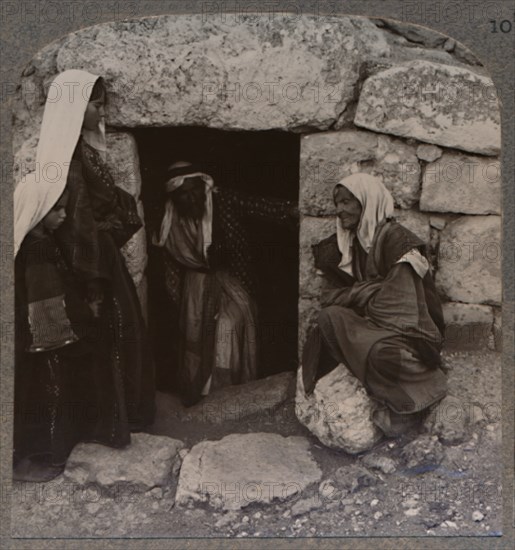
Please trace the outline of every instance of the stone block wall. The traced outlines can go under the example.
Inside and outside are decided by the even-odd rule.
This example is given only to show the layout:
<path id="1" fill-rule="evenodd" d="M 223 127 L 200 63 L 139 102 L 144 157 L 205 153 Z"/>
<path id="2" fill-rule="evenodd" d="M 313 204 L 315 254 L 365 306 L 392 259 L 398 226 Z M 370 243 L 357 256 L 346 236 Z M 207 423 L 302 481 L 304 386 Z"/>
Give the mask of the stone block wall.
<path id="1" fill-rule="evenodd" d="M 141 183 L 137 150 L 130 129 L 141 127 L 193 126 L 252 131 L 276 129 L 301 134 L 300 179 L 300 212 L 299 351 L 319 307 L 320 278 L 313 267 L 310 245 L 334 232 L 332 188 L 343 177 L 361 170 L 381 177 L 394 198 L 397 219 L 427 241 L 437 286 L 442 296 L 449 325 L 448 340 L 460 346 L 500 343 L 501 264 L 500 172 L 500 111 L 493 82 L 472 52 L 453 39 L 425 28 L 393 21 L 355 17 L 280 17 L 225 21 L 219 18 L 204 19 L 199 15 L 181 15 L 107 23 L 83 29 L 62 38 L 39 51 L 24 70 L 14 105 L 15 182 L 31 168 L 48 85 L 59 71 L 82 68 L 104 77 L 108 91 L 107 126 L 118 131 L 109 134 L 109 160 L 116 182 L 139 199 Z M 141 299 L 145 300 L 146 237 L 141 229 L 123 250 Z"/>

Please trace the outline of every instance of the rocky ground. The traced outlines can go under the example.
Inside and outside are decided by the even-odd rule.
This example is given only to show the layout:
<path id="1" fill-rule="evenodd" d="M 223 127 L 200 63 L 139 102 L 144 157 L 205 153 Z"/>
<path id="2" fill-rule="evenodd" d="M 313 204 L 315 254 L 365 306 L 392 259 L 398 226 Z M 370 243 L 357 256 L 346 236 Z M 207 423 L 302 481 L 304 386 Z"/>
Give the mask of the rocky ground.
<path id="1" fill-rule="evenodd" d="M 275 381 L 258 381 L 250 389 L 240 388 L 237 400 L 227 401 L 229 393 L 211 397 L 203 406 L 185 411 L 174 397 L 159 395 L 158 418 L 152 433 L 156 438 L 141 433 L 126 455 L 99 456 L 95 449 L 75 449 L 64 475 L 46 484 L 14 484 L 12 490 L 12 532 L 14 537 L 193 537 L 283 537 L 414 535 L 476 535 L 495 536 L 501 534 L 501 361 L 498 352 L 445 354 L 450 373 L 450 391 L 462 405 L 447 407 L 449 421 L 428 432 L 422 425 L 397 439 L 383 439 L 371 450 L 354 456 L 326 447 L 295 419 L 292 376 L 285 374 Z M 211 483 L 208 497 L 195 490 L 195 476 L 204 473 L 203 483 Z M 263 495 L 263 486 L 279 488 L 277 494 Z M 240 479 L 239 488 L 228 482 Z"/>

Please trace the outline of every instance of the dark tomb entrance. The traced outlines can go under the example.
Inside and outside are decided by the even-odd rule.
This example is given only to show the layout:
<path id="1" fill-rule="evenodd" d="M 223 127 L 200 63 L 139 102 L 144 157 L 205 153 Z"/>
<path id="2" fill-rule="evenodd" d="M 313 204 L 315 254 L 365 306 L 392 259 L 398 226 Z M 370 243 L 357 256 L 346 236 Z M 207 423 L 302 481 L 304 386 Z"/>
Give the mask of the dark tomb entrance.
<path id="1" fill-rule="evenodd" d="M 300 138 L 297 134 L 277 131 L 243 132 L 231 132 L 205 128 L 184 127 L 180 128 L 154 128 L 133 130 L 138 146 L 143 184 L 141 196 L 145 211 L 145 222 L 149 241 L 155 231 L 159 229 L 166 199 L 163 187 L 167 169 L 174 161 L 185 160 L 197 164 L 214 179 L 215 186 L 231 188 L 253 196 L 272 197 L 298 202 Z M 255 271 L 258 284 L 256 300 L 258 310 L 259 378 L 286 371 L 297 369 L 298 287 L 299 244 L 296 223 L 286 226 L 246 217 L 244 224 L 248 234 L 252 255 L 252 267 Z M 170 353 L 177 335 L 177 327 L 171 325 L 167 309 L 170 305 L 164 282 L 163 250 L 152 246 L 149 242 L 147 275 L 148 285 L 148 319 L 155 352 L 158 390 L 175 391 L 177 387 L 177 367 Z"/>

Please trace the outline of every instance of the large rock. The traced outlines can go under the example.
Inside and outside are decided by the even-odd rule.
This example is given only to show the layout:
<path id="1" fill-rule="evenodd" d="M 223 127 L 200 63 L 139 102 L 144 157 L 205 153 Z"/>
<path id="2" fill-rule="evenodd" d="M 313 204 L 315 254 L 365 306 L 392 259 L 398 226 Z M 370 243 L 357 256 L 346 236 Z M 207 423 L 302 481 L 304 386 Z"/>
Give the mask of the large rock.
<path id="1" fill-rule="evenodd" d="M 299 240 L 300 244 L 299 261 L 299 296 L 306 297 L 319 298 L 323 280 L 321 274 L 315 269 L 313 252 L 311 246 L 332 235 L 336 230 L 335 216 L 324 218 L 318 218 L 307 216 L 302 216 L 300 224 L 300 233 Z"/>
<path id="2" fill-rule="evenodd" d="M 447 351 L 464 350 L 472 350 L 487 349 L 492 332 L 494 318 L 492 308 L 489 306 L 476 304 L 467 304 L 455 302 L 452 302 L 443 304 L 443 309 L 445 324 L 445 347 Z"/>
<path id="3" fill-rule="evenodd" d="M 399 209 L 395 209 L 394 215 L 397 222 L 404 226 L 415 234 L 427 244 L 430 242 L 430 223 L 429 216 L 414 209 L 407 210 Z"/>
<path id="4" fill-rule="evenodd" d="M 348 370 L 344 365 L 340 365 L 318 381 L 313 392 L 309 397 L 305 395 L 300 368 L 298 372 L 296 402 L 295 412 L 300 422 L 304 425 L 324 444 L 332 448 L 341 449 L 350 454 L 356 454 L 370 449 L 382 438 L 382 433 L 370 419 L 375 406 L 362 385 Z"/>
<path id="5" fill-rule="evenodd" d="M 222 424 L 229 421 L 261 421 L 270 418 L 279 406 L 295 395 L 295 375 L 289 371 L 240 385 L 224 387 L 214 391 L 202 399 L 200 403 L 188 409 L 185 413 L 185 421 L 191 420 L 216 424 Z"/>
<path id="6" fill-rule="evenodd" d="M 329 132 L 307 135 L 302 138 L 301 145 L 299 206 L 302 212 L 312 216 L 329 215 L 334 214 L 333 188 L 341 179 L 353 173 L 364 172 L 379 176 L 392 194 L 396 204 L 403 208 L 409 208 L 418 201 L 420 190 L 420 167 L 415 147 L 407 144 L 402 140 L 386 136 L 379 136 L 370 132 L 351 130 L 343 130 L 338 132 Z"/>
<path id="7" fill-rule="evenodd" d="M 250 434 L 231 434 L 218 441 L 204 441 L 194 446 L 184 459 L 181 469 L 176 496 L 176 504 L 185 505 L 192 503 L 206 503 L 217 509 L 238 510 L 256 502 L 268 504 L 275 500 L 284 500 L 303 491 L 311 484 L 320 481 L 323 474 L 309 451 L 309 442 L 306 438 L 297 436 L 285 437 L 270 433 L 254 433 Z"/>
<path id="8" fill-rule="evenodd" d="M 108 487 L 123 483 L 130 484 L 133 488 L 146 490 L 168 484 L 172 476 L 176 474 L 180 465 L 179 451 L 185 446 L 181 441 L 164 436 L 158 436 L 141 433 L 131 434 L 131 443 L 128 447 L 121 449 L 114 449 L 103 445 L 92 443 L 80 443 L 73 450 L 67 462 L 64 474 L 67 479 L 79 485 L 93 484 Z"/>
<path id="9" fill-rule="evenodd" d="M 299 314 L 298 319 L 299 326 L 298 331 L 298 347 L 299 361 L 302 355 L 302 350 L 310 330 L 316 324 L 319 312 L 321 308 L 319 298 L 311 298 L 299 297 L 298 310 Z"/>
<path id="10" fill-rule="evenodd" d="M 469 422 L 470 406 L 454 396 L 448 395 L 432 408 L 424 423 L 424 429 L 432 435 L 436 435 L 442 443 L 450 445 L 455 445 L 463 442 L 467 435 L 467 426 Z"/>
<path id="11" fill-rule="evenodd" d="M 425 61 L 415 61 L 402 64 L 371 76 L 363 84 L 354 121 L 357 126 L 380 132 L 419 140 L 430 143 L 488 155 L 497 155 L 500 150 L 500 112 L 495 88 L 491 79 L 464 68 Z"/>
<path id="12" fill-rule="evenodd" d="M 107 163 L 116 185 L 120 187 L 134 196 L 136 200 L 139 199 L 141 188 L 141 179 L 139 157 L 135 138 L 130 134 L 126 132 L 114 132 L 107 134 L 106 138 L 107 144 Z"/>
<path id="13" fill-rule="evenodd" d="M 443 46 L 448 38 L 447 35 L 438 32 L 426 27 L 394 20 L 386 19 L 380 19 L 385 28 L 392 30 L 395 34 L 403 36 L 405 38 L 409 41 L 424 45 L 429 48 L 435 48 L 439 46 Z"/>
<path id="14" fill-rule="evenodd" d="M 421 160 L 428 162 L 434 162 L 442 156 L 443 152 L 440 148 L 434 145 L 428 144 L 420 144 L 417 148 L 417 157 Z"/>
<path id="15" fill-rule="evenodd" d="M 387 56 L 390 50 L 381 30 L 365 19 L 360 18 L 280 15 L 276 13 L 272 18 L 260 17 L 250 23 L 246 19 L 200 15 L 166 15 L 100 24 L 80 30 L 67 36 L 47 52 L 48 62 L 39 61 L 29 68 L 31 82 L 39 89 L 58 72 L 70 68 L 84 68 L 106 77 L 109 98 L 108 123 L 116 127 L 206 125 L 217 128 L 255 130 L 278 128 L 301 130 L 306 127 L 326 129 L 337 120 L 353 100 L 362 58 Z M 30 117 L 21 114 L 17 119 L 27 121 Z M 34 102 L 30 106 L 38 110 Z"/>
<path id="16" fill-rule="evenodd" d="M 420 199 L 420 209 L 425 211 L 452 212 L 474 214 L 501 214 L 501 187 L 500 162 L 496 159 L 453 153 L 445 153 L 440 159 L 427 165 L 423 175 L 422 193 Z"/>
<path id="17" fill-rule="evenodd" d="M 14 153 L 14 162 L 13 169 L 14 187 L 29 173 L 35 171 L 36 167 L 36 152 L 39 139 L 39 135 L 33 135 L 22 143 L 18 149 Z"/>
<path id="18" fill-rule="evenodd" d="M 448 224 L 441 232 L 438 263 L 439 268 L 436 274 L 437 289 L 451 300 L 472 303 L 499 305 L 501 301 L 501 218 L 497 216 L 464 216 Z"/>

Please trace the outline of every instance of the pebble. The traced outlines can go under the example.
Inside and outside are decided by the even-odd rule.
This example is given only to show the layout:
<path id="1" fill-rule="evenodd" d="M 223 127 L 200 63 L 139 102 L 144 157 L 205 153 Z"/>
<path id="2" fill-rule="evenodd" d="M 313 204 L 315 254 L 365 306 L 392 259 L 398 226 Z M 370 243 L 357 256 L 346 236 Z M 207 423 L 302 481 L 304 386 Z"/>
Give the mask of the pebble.
<path id="1" fill-rule="evenodd" d="M 450 527 L 454 529 L 457 529 L 458 527 L 456 523 L 452 521 L 448 520 L 447 520 L 443 522 L 443 525 Z"/>
<path id="2" fill-rule="evenodd" d="M 378 511 L 379 512 L 375 512 L 373 517 L 374 517 L 375 520 L 379 520 L 383 515 L 382 512 Z"/>
<path id="3" fill-rule="evenodd" d="M 371 508 L 372 507 L 375 507 L 379 502 L 379 500 L 377 499 L 373 499 L 370 503 Z"/>
<path id="4" fill-rule="evenodd" d="M 448 38 L 443 45 L 443 49 L 448 52 L 452 52 L 454 49 L 456 45 L 456 41 L 454 39 L 450 38 Z"/>
<path id="5" fill-rule="evenodd" d="M 162 488 L 158 487 L 156 487 L 148 491 L 148 495 L 153 497 L 157 499 L 161 499 L 163 496 L 163 492 Z"/>
<path id="6" fill-rule="evenodd" d="M 243 515 L 242 522 L 243 523 L 248 523 L 249 521 L 249 517 L 245 515 L 244 517 Z"/>
<path id="7" fill-rule="evenodd" d="M 253 518 L 258 519 L 260 519 L 262 516 L 261 512 L 257 511 L 259 512 L 256 512 L 253 516 Z"/>
<path id="8" fill-rule="evenodd" d="M 286 510 L 282 515 L 282 517 L 286 518 L 290 517 L 291 513 L 291 511 L 290 510 Z"/>
<path id="9" fill-rule="evenodd" d="M 414 516 L 418 515 L 420 510 L 419 508 L 410 508 L 405 511 L 404 514 L 411 517 Z"/>
<path id="10" fill-rule="evenodd" d="M 159 503 L 157 502 L 153 502 L 151 506 L 153 508 L 151 509 L 157 510 L 159 507 Z"/>
<path id="11" fill-rule="evenodd" d="M 472 517 L 473 521 L 478 522 L 482 521 L 484 518 L 484 514 L 479 511 L 480 510 L 476 510 L 472 513 Z"/>
<path id="12" fill-rule="evenodd" d="M 86 509 L 89 514 L 95 515 L 98 511 L 100 509 L 101 505 L 97 503 L 89 503 L 86 505 Z"/>

